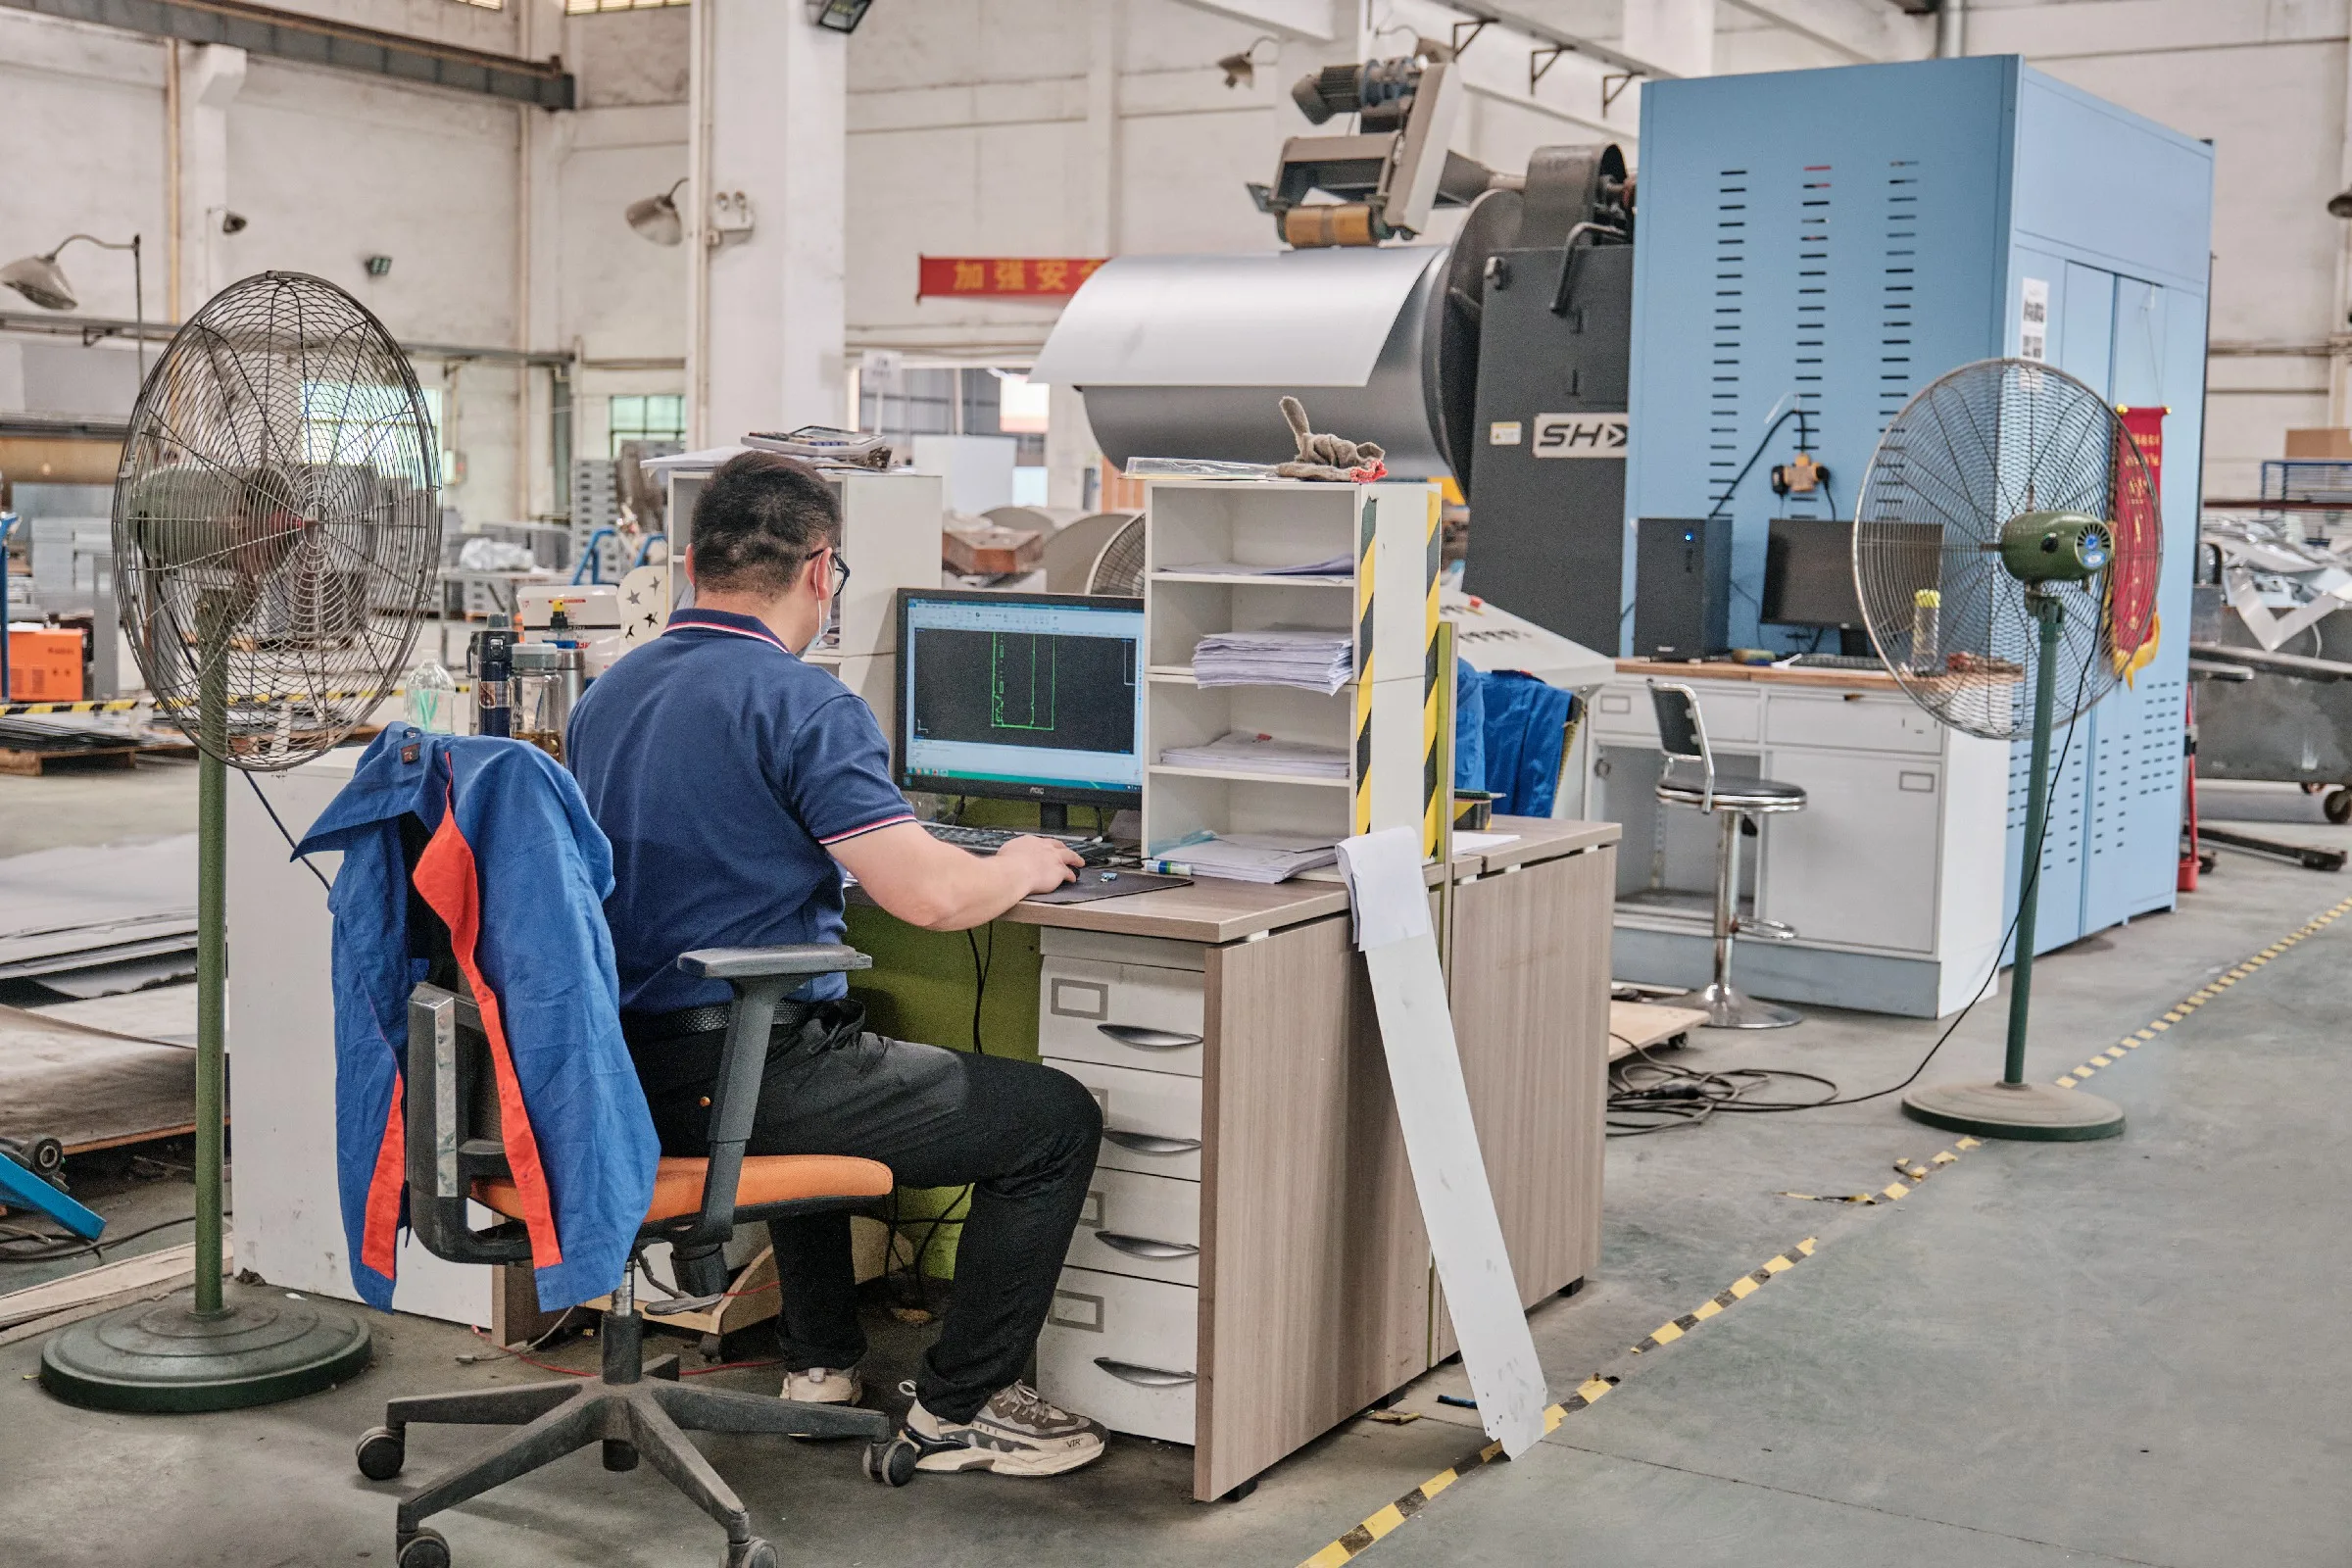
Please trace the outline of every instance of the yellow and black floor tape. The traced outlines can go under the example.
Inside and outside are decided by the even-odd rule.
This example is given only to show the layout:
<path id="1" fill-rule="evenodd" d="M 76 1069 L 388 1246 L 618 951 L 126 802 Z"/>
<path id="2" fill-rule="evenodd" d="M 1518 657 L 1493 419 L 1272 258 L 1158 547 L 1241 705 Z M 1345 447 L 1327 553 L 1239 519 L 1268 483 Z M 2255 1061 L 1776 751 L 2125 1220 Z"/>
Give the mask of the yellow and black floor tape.
<path id="1" fill-rule="evenodd" d="M 2054 1081 L 2069 1088 L 2155 1039 L 2285 952 L 2352 912 L 2352 899 L 2346 899 L 2205 984 L 2142 1027 Z M 1500 1443 L 1490 1443 L 1475 1454 L 1414 1488 L 1301 1562 L 1298 1568 L 1333 1568 L 1348 1562 L 1420 1512 L 1438 1494 L 1502 1454 Z M 1642 1354 L 1675 1342 L 1814 1254 L 1818 1239 L 1808 1238 L 1739 1280 L 1695 1309 L 1665 1323 L 1631 1349 Z M 1901 1200 L 1918 1185 L 1983 1145 L 1979 1139 L 1963 1136 L 1923 1162 L 1906 1155 L 1895 1162 L 1895 1170 L 1904 1178 L 1876 1192 L 1826 1196 L 1790 1192 L 1779 1196 L 1807 1200 L 1865 1205 Z M 1554 1431 L 1567 1414 L 1592 1405 L 1617 1386 L 1619 1379 L 1597 1375 L 1586 1381 L 1571 1397 L 1545 1410 L 1545 1432 Z"/>

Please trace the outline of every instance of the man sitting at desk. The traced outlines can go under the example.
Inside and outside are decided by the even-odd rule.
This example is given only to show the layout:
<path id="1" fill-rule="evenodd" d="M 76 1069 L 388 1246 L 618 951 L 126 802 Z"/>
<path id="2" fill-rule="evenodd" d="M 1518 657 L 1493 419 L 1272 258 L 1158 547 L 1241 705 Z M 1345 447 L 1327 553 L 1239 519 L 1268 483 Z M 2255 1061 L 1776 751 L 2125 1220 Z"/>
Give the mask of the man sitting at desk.
<path id="1" fill-rule="evenodd" d="M 840 515 L 829 485 L 804 464 L 751 451 L 717 468 L 696 504 L 685 565 L 696 603 L 673 613 L 664 636 L 620 660 L 581 700 L 570 722 L 565 756 L 613 850 L 615 888 L 608 903 L 626 1036 L 665 1152 L 703 1154 L 730 990 L 677 969 L 678 955 L 695 949 L 843 941 L 843 866 L 887 912 L 933 931 L 973 928 L 1072 878 L 1079 858 L 1054 841 L 1022 836 L 986 858 L 932 839 L 889 777 L 886 741 L 867 706 L 829 673 L 802 662 L 841 579 Z M 849 1154 L 883 1161 L 909 1187 L 973 1187 L 950 1311 L 916 1380 L 906 1428 L 923 1449 L 920 1468 L 1045 1476 L 1076 1468 L 1102 1453 L 1102 1428 L 1047 1402 L 1021 1381 L 1089 1187 L 1102 1124 L 1098 1103 L 1075 1079 L 1046 1066 L 882 1038 L 864 1030 L 839 974 L 814 979 L 778 1012 L 749 1152 Z M 849 1215 L 839 1212 L 770 1222 L 779 1278 L 786 1398 L 856 1403 L 865 1340 L 858 1318 Z"/>

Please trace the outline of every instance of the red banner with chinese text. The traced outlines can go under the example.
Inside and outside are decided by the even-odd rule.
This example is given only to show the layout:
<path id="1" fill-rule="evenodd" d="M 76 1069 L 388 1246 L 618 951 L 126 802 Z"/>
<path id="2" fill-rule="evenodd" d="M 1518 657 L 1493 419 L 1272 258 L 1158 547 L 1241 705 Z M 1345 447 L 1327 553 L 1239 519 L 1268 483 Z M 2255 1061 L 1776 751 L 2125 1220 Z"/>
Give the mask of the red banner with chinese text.
<path id="1" fill-rule="evenodd" d="M 976 258 L 920 256 L 918 297 L 1065 297 L 1072 294 L 1105 260 L 1097 258 Z"/>
<path id="2" fill-rule="evenodd" d="M 2109 575 L 2108 617 L 2115 669 L 2128 680 L 2154 657 L 2161 630 L 2156 611 L 2162 542 L 2160 503 L 2164 407 L 2119 408 L 2118 412 L 2124 434 L 2119 434 L 2114 462 L 2113 504 L 2116 528 L 2115 561 Z M 2145 466 L 2132 461 L 2124 436 L 2136 447 Z"/>

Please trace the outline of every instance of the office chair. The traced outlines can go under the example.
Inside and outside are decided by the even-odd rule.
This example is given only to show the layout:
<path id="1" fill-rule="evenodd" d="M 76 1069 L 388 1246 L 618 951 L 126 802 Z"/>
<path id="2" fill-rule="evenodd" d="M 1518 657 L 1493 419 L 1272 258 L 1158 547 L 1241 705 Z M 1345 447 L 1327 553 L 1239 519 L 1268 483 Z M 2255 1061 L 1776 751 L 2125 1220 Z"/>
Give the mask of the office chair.
<path id="1" fill-rule="evenodd" d="M 1743 996 L 1731 982 L 1734 937 L 1744 932 L 1779 941 L 1792 940 L 1798 934 L 1785 923 L 1738 913 L 1742 827 L 1749 817 L 1803 809 L 1807 797 L 1801 787 L 1757 778 L 1720 783 L 1693 688 L 1650 680 L 1649 684 L 1666 762 L 1654 794 L 1660 804 L 1694 808 L 1721 819 L 1713 926 L 1714 965 L 1712 982 L 1698 990 L 1663 1000 L 1666 1004 L 1704 1008 L 1709 1028 L 1773 1029 L 1797 1023 L 1803 1015 L 1793 1009 Z M 1688 764 L 1697 764 L 1694 780 Z"/>
<path id="2" fill-rule="evenodd" d="M 718 1081 L 712 1092 L 708 1158 L 661 1158 L 652 1202 L 602 1324 L 600 1376 L 388 1400 L 385 1421 L 359 1440 L 357 1465 L 369 1480 L 389 1480 L 403 1468 L 406 1429 L 412 1421 L 520 1426 L 502 1443 L 400 1502 L 397 1517 L 397 1568 L 450 1568 L 448 1544 L 423 1520 L 598 1441 L 607 1470 L 626 1471 L 644 1457 L 727 1530 L 727 1568 L 777 1568 L 775 1549 L 758 1536 L 739 1497 L 684 1435 L 686 1430 L 867 1440 L 869 1475 L 902 1485 L 912 1468 L 874 1460 L 892 1431 L 883 1413 L 682 1384 L 675 1354 L 641 1364 L 644 1313 L 635 1300 L 636 1253 L 650 1241 L 669 1242 L 678 1286 L 690 1295 L 660 1303 L 669 1311 L 699 1310 L 720 1298 L 728 1281 L 721 1250 L 737 1223 L 858 1205 L 891 1193 L 894 1174 L 875 1160 L 828 1155 L 746 1156 L 773 1019 L 780 1000 L 811 976 L 866 968 L 871 960 L 847 946 L 798 945 L 690 952 L 677 961 L 691 975 L 727 981 L 734 991 Z M 413 1232 L 432 1253 L 455 1261 L 498 1264 L 530 1258 L 520 1200 L 504 1156 L 486 1040 L 473 999 L 428 982 L 411 992 L 405 1092 L 405 1174 Z M 479 1232 L 466 1223 L 469 1199 L 506 1217 Z"/>

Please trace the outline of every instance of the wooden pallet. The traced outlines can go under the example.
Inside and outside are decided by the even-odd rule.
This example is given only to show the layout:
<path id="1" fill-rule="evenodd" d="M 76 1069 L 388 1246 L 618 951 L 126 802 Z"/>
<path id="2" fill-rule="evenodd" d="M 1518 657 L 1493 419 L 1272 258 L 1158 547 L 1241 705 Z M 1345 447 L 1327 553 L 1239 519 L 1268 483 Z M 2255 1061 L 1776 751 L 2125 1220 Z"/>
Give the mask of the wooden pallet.
<path id="1" fill-rule="evenodd" d="M 1672 1042 L 1704 1023 L 1707 1014 L 1701 1009 L 1647 1003 L 1612 1001 L 1610 1004 L 1610 1059 L 1614 1061 L 1634 1053 L 1637 1049 L 1647 1050 Z"/>
<path id="2" fill-rule="evenodd" d="M 54 770 L 132 769 L 142 748 L 135 742 L 116 744 L 27 747 L 0 742 L 0 774 L 36 778 Z"/>

